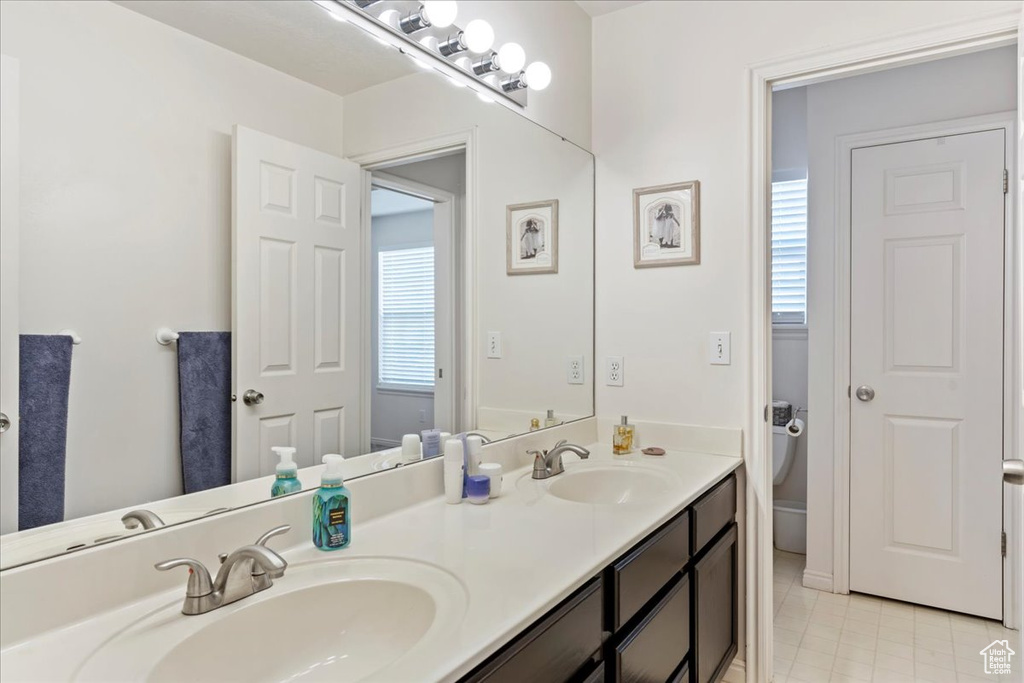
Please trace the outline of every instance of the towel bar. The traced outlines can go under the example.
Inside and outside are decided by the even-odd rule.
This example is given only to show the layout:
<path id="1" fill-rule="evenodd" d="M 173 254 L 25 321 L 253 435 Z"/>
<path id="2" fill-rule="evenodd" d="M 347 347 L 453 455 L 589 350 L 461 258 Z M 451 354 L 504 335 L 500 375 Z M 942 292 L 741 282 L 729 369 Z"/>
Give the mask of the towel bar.
<path id="1" fill-rule="evenodd" d="M 81 344 L 82 340 L 80 336 L 73 330 L 69 329 L 63 329 L 57 334 L 62 335 L 70 336 L 72 340 L 73 345 L 77 345 Z"/>
<path id="2" fill-rule="evenodd" d="M 169 328 L 164 327 L 157 329 L 155 337 L 158 343 L 165 346 L 177 341 L 179 337 L 179 334 Z"/>

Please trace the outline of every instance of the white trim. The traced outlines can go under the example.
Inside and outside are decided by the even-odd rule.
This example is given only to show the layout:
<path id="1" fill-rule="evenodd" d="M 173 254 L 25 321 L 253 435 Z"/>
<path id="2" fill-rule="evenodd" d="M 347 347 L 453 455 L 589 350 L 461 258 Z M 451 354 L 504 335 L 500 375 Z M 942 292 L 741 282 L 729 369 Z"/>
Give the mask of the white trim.
<path id="1" fill-rule="evenodd" d="M 456 328 L 463 332 L 454 349 L 455 359 L 461 359 L 460 372 L 462 391 L 456 390 L 456 406 L 457 426 L 477 424 L 476 410 L 479 376 L 477 368 L 477 302 L 474 296 L 476 280 L 476 242 L 475 231 L 477 223 L 477 131 L 475 127 L 463 131 L 412 141 L 388 148 L 348 157 L 365 169 L 378 171 L 399 164 L 425 160 L 460 151 L 465 153 L 465 197 L 461 207 L 462 247 L 460 255 L 461 262 L 454 265 L 461 279 L 453 289 L 462 295 L 462 305 L 456 307 Z M 364 300 L 364 324 L 369 326 L 369 302 Z M 364 368 L 371 363 L 368 350 L 364 350 Z M 368 219 L 364 219 L 364 225 L 368 225 Z"/>
<path id="2" fill-rule="evenodd" d="M 911 141 L 928 137 L 960 134 L 997 129 L 1005 129 L 1006 157 L 1011 170 L 1013 165 L 1014 112 L 1004 112 L 989 115 L 839 136 L 836 138 L 834 223 L 836 231 L 833 272 L 835 289 L 834 358 L 835 380 L 834 384 L 833 501 L 833 566 L 834 592 L 849 593 L 849 531 L 850 509 L 849 475 L 851 440 L 851 400 L 846 390 L 851 384 L 850 368 L 851 352 L 850 348 L 851 282 L 850 262 L 851 254 L 851 153 L 856 148 Z M 1013 196 L 1007 195 L 1004 220 L 1007 272 L 1013 274 Z M 1012 387 L 1006 387 L 1004 397 L 1005 453 L 1012 447 L 1015 420 L 1012 408 Z M 1013 321 L 1013 277 L 1006 277 L 1004 285 L 1004 315 L 1007 321 Z M 1004 371 L 1014 367 L 1012 328 L 1011 322 L 1006 332 Z M 1007 573 L 1004 578 L 1004 595 L 1010 592 L 1011 575 Z M 1007 517 L 1008 510 L 1004 510 L 1004 527 L 1009 528 L 1014 522 Z"/>
<path id="3" fill-rule="evenodd" d="M 747 67 L 749 117 L 747 130 L 748 164 L 747 190 L 750 300 L 749 311 L 750 335 L 749 405 L 745 422 L 751 443 L 746 455 L 750 483 L 747 487 L 747 596 L 746 600 L 747 682 L 752 683 L 772 680 L 773 649 L 772 544 L 772 490 L 768 425 L 764 420 L 764 411 L 771 399 L 771 334 L 766 263 L 770 221 L 767 198 L 771 179 L 770 158 L 771 90 L 773 86 L 796 86 L 911 64 L 1013 43 L 1016 39 L 1020 9 L 1007 9 L 986 16 L 873 40 L 817 50 L 793 57 L 754 64 Z"/>
<path id="4" fill-rule="evenodd" d="M 802 585 L 807 588 L 810 588 L 830 593 L 833 592 L 834 582 L 833 574 L 829 573 L 805 569 L 802 578 Z"/>

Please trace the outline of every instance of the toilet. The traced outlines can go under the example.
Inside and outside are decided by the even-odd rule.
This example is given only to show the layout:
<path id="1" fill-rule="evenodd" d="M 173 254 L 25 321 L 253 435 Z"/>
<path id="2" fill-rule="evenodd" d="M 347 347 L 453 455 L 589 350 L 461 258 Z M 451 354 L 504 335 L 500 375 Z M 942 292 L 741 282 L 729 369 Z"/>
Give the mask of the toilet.
<path id="1" fill-rule="evenodd" d="M 787 552 L 806 554 L 806 504 L 798 501 L 775 500 L 773 505 L 774 547 Z M 786 426 L 774 426 L 772 439 L 773 484 L 777 485 L 783 482 L 788 475 L 794 459 L 799 435 L 792 435 Z"/>

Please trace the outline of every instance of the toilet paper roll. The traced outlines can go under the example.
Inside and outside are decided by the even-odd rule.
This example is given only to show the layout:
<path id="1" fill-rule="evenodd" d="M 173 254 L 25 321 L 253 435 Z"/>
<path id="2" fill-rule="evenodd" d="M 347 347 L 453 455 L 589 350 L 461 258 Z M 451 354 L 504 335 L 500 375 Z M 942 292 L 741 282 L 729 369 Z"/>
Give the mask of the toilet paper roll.
<path id="1" fill-rule="evenodd" d="M 793 437 L 799 437 L 803 432 L 805 428 L 805 424 L 804 421 L 798 418 L 793 418 L 787 423 L 786 428 L 787 434 Z"/>

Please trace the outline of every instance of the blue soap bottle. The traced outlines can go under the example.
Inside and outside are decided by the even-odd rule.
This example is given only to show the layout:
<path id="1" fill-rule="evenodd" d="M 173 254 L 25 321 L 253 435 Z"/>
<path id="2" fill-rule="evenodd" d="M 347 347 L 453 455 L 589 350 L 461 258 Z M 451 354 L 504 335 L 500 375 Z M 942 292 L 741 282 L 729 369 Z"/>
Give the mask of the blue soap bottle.
<path id="1" fill-rule="evenodd" d="M 343 456 L 336 454 L 326 454 L 322 459 L 326 467 L 321 479 L 321 485 L 313 497 L 312 539 L 315 546 L 319 549 L 326 551 L 347 547 L 351 541 L 350 524 L 350 492 L 344 485 L 342 473 Z"/>
<path id="2" fill-rule="evenodd" d="M 294 458 L 296 449 L 292 447 L 272 447 L 271 449 L 279 458 L 279 462 L 276 468 L 276 477 L 271 489 L 271 496 L 276 497 L 301 491 L 301 485 L 297 476 L 297 468 Z"/>

